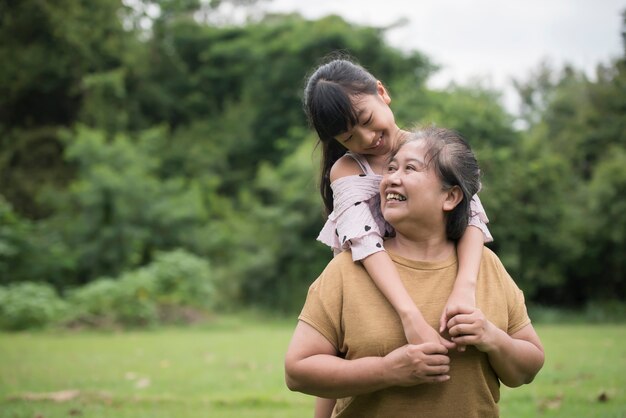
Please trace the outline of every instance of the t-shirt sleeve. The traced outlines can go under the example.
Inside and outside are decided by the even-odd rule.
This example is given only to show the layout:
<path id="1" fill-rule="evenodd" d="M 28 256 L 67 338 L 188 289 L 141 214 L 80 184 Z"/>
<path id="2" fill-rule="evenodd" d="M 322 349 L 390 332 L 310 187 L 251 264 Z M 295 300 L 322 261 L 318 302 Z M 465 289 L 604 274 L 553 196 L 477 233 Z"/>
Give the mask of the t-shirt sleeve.
<path id="1" fill-rule="evenodd" d="M 313 282 L 309 288 L 306 300 L 298 319 L 310 325 L 324 336 L 338 351 L 344 342 L 340 332 L 342 300 L 342 290 L 340 272 L 332 260 L 319 277 Z M 339 255 L 342 257 L 348 255 Z"/>
<path id="2" fill-rule="evenodd" d="M 470 203 L 470 216 L 468 224 L 476 227 L 480 229 L 484 236 L 484 241 L 485 243 L 493 241 L 493 237 L 490 232 L 487 226 L 489 222 L 486 212 L 482 204 L 478 195 L 474 195 Z"/>
<path id="3" fill-rule="evenodd" d="M 531 323 L 530 317 L 528 315 L 523 292 L 517 285 L 506 270 L 499 259 L 497 259 L 497 265 L 501 272 L 501 277 L 503 278 L 505 293 L 508 309 L 508 324 L 507 333 L 511 335 L 522 329 L 522 328 Z"/>

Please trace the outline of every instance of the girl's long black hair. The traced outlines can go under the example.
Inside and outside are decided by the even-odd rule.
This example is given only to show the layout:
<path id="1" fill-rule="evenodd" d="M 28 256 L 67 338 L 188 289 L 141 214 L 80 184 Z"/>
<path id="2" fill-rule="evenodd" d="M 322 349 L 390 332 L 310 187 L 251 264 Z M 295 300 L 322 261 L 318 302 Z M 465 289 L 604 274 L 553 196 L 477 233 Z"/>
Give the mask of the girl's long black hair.
<path id="1" fill-rule="evenodd" d="M 334 163 L 345 154 L 346 150 L 334 137 L 347 131 L 359 121 L 352 99 L 364 94 L 377 94 L 377 79 L 361 66 L 347 59 L 341 58 L 330 61 L 320 66 L 308 77 L 304 93 L 304 108 L 310 123 L 317 132 L 322 149 L 321 170 L 319 188 L 327 214 L 333 211 L 333 194 L 330 185 L 330 171 Z"/>

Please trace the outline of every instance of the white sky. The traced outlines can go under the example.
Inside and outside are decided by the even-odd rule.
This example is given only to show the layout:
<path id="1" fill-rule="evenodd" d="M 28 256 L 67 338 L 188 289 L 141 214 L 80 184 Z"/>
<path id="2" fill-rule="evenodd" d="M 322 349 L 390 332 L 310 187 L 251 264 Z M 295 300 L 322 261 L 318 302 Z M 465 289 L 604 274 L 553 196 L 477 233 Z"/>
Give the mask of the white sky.
<path id="1" fill-rule="evenodd" d="M 595 66 L 599 63 L 606 63 L 622 54 L 621 27 L 621 13 L 626 7 L 626 0 L 377 0 L 269 0 L 263 9 L 282 12 L 298 12 L 307 18 L 315 19 L 330 14 L 337 14 L 352 23 L 376 26 L 387 26 L 403 18 L 409 19 L 407 25 L 389 31 L 389 43 L 404 50 L 420 50 L 443 68 L 428 83 L 433 87 L 443 87 L 453 80 L 462 84 L 480 77 L 491 86 L 505 91 L 505 102 L 510 111 L 515 111 L 517 107 L 510 81 L 511 77 L 524 79 L 526 74 L 544 60 L 560 67 L 565 61 L 593 76 Z"/>

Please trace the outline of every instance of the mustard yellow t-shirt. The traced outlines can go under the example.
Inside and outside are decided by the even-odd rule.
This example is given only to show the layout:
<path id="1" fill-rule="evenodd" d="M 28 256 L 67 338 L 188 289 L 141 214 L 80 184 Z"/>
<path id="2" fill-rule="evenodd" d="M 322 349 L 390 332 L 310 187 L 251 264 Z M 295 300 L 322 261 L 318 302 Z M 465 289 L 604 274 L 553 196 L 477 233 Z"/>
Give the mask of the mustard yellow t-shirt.
<path id="1" fill-rule="evenodd" d="M 312 326 L 329 340 L 347 360 L 371 356 L 382 356 L 407 343 L 399 318 L 387 300 L 380 292 L 361 264 L 353 262 L 348 251 L 333 259 L 317 280 L 311 286 L 299 319 Z M 451 349 L 449 353 L 451 361 L 450 380 L 444 383 L 422 384 L 411 387 L 393 387 L 371 393 L 337 400 L 333 417 L 378 417 L 382 418 L 423 417 L 433 418 L 470 417 L 483 418 L 498 417 L 499 381 L 485 354 L 469 346 L 463 354 Z M 509 334 L 515 333 L 530 323 L 526 310 L 522 291 L 518 288 L 494 253 L 486 247 L 483 252 L 476 292 L 476 304 L 490 321 Z M 404 285 L 429 324 L 437 329 L 440 315 L 454 284 L 457 270 L 457 254 L 444 261 L 428 262 L 410 260 L 390 253 Z"/>

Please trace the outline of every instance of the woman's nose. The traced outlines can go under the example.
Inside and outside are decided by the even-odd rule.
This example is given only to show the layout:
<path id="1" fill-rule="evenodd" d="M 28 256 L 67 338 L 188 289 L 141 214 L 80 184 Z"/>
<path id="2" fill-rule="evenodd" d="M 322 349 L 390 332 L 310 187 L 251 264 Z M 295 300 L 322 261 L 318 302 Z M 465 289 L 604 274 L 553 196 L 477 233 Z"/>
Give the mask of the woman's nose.
<path id="1" fill-rule="evenodd" d="M 400 170 L 396 170 L 392 172 L 387 174 L 387 182 L 391 185 L 398 185 L 401 181 L 400 174 L 399 176 Z"/>

